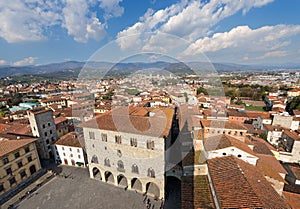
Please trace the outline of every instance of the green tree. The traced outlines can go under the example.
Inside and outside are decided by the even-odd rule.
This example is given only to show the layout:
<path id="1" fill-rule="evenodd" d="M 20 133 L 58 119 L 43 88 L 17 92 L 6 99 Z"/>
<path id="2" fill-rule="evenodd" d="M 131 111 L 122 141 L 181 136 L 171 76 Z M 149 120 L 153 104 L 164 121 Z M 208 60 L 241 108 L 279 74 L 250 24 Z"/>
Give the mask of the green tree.
<path id="1" fill-rule="evenodd" d="M 198 87 L 197 90 L 197 95 L 202 93 L 206 95 L 208 95 L 208 93 L 206 89 L 202 87 Z"/>

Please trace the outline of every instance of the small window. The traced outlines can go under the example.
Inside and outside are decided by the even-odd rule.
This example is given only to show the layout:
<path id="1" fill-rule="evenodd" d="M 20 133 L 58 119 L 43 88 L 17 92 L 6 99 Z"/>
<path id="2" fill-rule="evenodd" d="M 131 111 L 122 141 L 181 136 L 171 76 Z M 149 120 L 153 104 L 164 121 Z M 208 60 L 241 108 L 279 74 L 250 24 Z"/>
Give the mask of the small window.
<path id="1" fill-rule="evenodd" d="M 134 147 L 137 147 L 137 139 L 135 138 L 130 138 L 130 145 Z"/>
<path id="2" fill-rule="evenodd" d="M 132 167 L 132 173 L 134 173 L 138 174 L 139 172 L 138 166 L 135 164 L 133 164 Z"/>
<path id="3" fill-rule="evenodd" d="M 4 191 L 4 187 L 3 184 L 0 184 L 0 192 Z"/>
<path id="4" fill-rule="evenodd" d="M 122 155 L 121 150 L 117 150 L 117 153 L 118 157 L 122 157 Z"/>
<path id="5" fill-rule="evenodd" d="M 15 177 L 13 177 L 9 179 L 10 185 L 14 185 L 12 184 L 16 183 Z"/>
<path id="6" fill-rule="evenodd" d="M 120 135 L 116 135 L 115 137 L 115 141 L 117 144 L 121 144 L 122 143 L 121 136 Z"/>
<path id="7" fill-rule="evenodd" d="M 27 158 L 28 162 L 31 162 L 32 160 L 32 156 L 28 156 Z"/>
<path id="8" fill-rule="evenodd" d="M 104 163 L 105 166 L 110 167 L 110 160 L 107 158 L 105 158 Z"/>
<path id="9" fill-rule="evenodd" d="M 22 177 L 23 179 L 26 175 L 26 171 L 24 170 L 20 172 L 21 179 Z"/>
<path id="10" fill-rule="evenodd" d="M 19 169 L 20 168 L 23 166 L 23 165 L 22 161 L 21 161 L 17 163 Z"/>
<path id="11" fill-rule="evenodd" d="M 17 152 L 14 154 L 15 158 L 19 158 L 20 157 L 20 153 L 18 152 Z"/>
<path id="12" fill-rule="evenodd" d="M 64 150 L 64 147 L 62 147 L 62 150 Z"/>
<path id="13" fill-rule="evenodd" d="M 117 164 L 118 168 L 117 169 L 118 171 L 123 172 L 125 171 L 124 166 L 124 164 L 120 159 Z"/>
<path id="14" fill-rule="evenodd" d="M 221 153 L 225 156 L 227 154 L 225 153 Z"/>
<path id="15" fill-rule="evenodd" d="M 50 130 L 50 134 L 52 134 L 52 130 Z"/>
<path id="16" fill-rule="evenodd" d="M 50 123 L 48 123 L 48 126 L 50 126 Z"/>
<path id="17" fill-rule="evenodd" d="M 42 127 L 45 128 L 45 124 L 43 124 Z"/>
<path id="18" fill-rule="evenodd" d="M 155 173 L 154 169 L 150 168 L 148 170 L 148 177 L 156 178 L 155 177 Z"/>
<path id="19" fill-rule="evenodd" d="M 77 152 L 80 153 L 80 149 L 77 149 Z"/>
<path id="20" fill-rule="evenodd" d="M 49 139 L 47 139 L 46 142 L 47 146 L 49 143 Z"/>
<path id="21" fill-rule="evenodd" d="M 98 157 L 95 155 L 94 154 L 91 160 L 91 163 L 97 163 L 98 165 Z"/>
<path id="22" fill-rule="evenodd" d="M 81 157 L 82 156 L 78 155 L 78 159 L 81 159 Z"/>
<path id="23" fill-rule="evenodd" d="M 101 136 L 103 142 L 107 142 L 107 134 L 102 133 Z"/>
<path id="24" fill-rule="evenodd" d="M 72 153 L 72 148 L 70 148 L 69 149 Z"/>
<path id="25" fill-rule="evenodd" d="M 239 154 L 238 157 L 241 158 L 243 156 Z"/>
<path id="26" fill-rule="evenodd" d="M 154 141 L 150 140 L 148 140 L 147 143 L 147 149 L 152 149 L 153 151 L 154 147 Z"/>
<path id="27" fill-rule="evenodd" d="M 70 154 L 70 157 L 73 157 L 73 154 Z"/>
<path id="28" fill-rule="evenodd" d="M 26 153 L 30 152 L 30 148 L 28 147 L 26 147 L 24 148 L 25 152 Z"/>
<path id="29" fill-rule="evenodd" d="M 47 132 L 44 132 L 44 136 L 46 137 L 47 136 Z"/>
<path id="30" fill-rule="evenodd" d="M 10 167 L 6 169 L 6 174 L 8 175 L 12 175 L 12 171 L 11 167 Z"/>
<path id="31" fill-rule="evenodd" d="M 65 152 L 64 154 L 63 152 L 63 156 L 66 156 Z"/>
<path id="32" fill-rule="evenodd" d="M 89 134 L 89 138 L 91 139 L 95 139 L 95 133 L 90 131 Z"/>
<path id="33" fill-rule="evenodd" d="M 9 163 L 9 161 L 8 157 L 6 157 L 2 159 L 4 165 Z"/>

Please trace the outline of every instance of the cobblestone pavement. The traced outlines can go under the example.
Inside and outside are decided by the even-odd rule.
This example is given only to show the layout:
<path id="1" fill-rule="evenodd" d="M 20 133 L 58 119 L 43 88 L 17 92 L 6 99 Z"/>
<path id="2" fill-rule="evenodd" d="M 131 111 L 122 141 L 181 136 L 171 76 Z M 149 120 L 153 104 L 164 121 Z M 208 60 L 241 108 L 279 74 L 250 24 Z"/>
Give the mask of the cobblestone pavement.
<path id="1" fill-rule="evenodd" d="M 14 205 L 14 208 L 27 209 L 50 209 L 57 208 L 61 209 L 66 208 L 79 209 L 83 208 L 84 209 L 94 208 L 99 209 L 140 209 L 147 208 L 144 202 L 145 196 L 134 191 L 125 190 L 90 178 L 87 169 L 60 166 L 62 170 L 59 176 L 56 176 L 44 185 L 34 192 L 26 197 L 25 199 L 18 204 Z M 150 197 L 151 209 L 159 209 L 161 205 L 161 201 L 156 201 L 151 198 Z"/>

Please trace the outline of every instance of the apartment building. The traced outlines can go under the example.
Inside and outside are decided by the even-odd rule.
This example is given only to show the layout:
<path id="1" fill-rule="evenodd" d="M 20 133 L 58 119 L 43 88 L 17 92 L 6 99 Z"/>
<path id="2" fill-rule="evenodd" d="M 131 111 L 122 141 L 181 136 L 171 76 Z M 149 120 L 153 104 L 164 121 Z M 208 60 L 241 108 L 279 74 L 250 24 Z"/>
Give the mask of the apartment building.
<path id="1" fill-rule="evenodd" d="M 25 181 L 31 176 L 41 169 L 41 167 L 35 143 L 38 140 L 33 138 L 25 139 L 11 140 L 2 138 L 0 141 L 0 195 L 1 195 Z"/>

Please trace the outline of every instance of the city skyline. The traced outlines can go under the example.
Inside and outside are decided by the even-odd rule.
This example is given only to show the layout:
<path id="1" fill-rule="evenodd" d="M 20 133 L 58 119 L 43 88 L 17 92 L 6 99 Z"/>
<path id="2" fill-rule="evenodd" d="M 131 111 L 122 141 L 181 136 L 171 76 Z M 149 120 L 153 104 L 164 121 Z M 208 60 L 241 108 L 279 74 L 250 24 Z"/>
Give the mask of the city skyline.
<path id="1" fill-rule="evenodd" d="M 77 1 L 66 0 L 60 1 L 14 1 L 0 3 L 0 45 L 1 49 L 0 58 L 0 65 L 12 65 L 17 66 L 42 64 L 72 60 L 83 61 L 88 60 L 97 50 L 106 46 L 116 39 L 114 49 L 127 52 L 133 49 L 139 52 L 152 52 L 169 55 L 169 51 L 174 50 L 171 37 L 175 36 L 177 40 L 181 38 L 187 41 L 181 49 L 169 56 L 179 57 L 183 60 L 193 60 L 203 53 L 213 62 L 230 62 L 244 64 L 256 64 L 295 63 L 300 62 L 299 56 L 300 50 L 300 18 L 297 12 L 300 2 L 296 1 L 271 0 L 231 1 L 222 0 L 214 1 L 145 1 L 141 2 L 137 1 L 118 0 L 110 1 L 104 0 L 98 1 L 94 0 L 88 1 L 83 0 Z M 107 61 L 115 61 L 117 56 L 113 54 L 106 57 Z"/>

